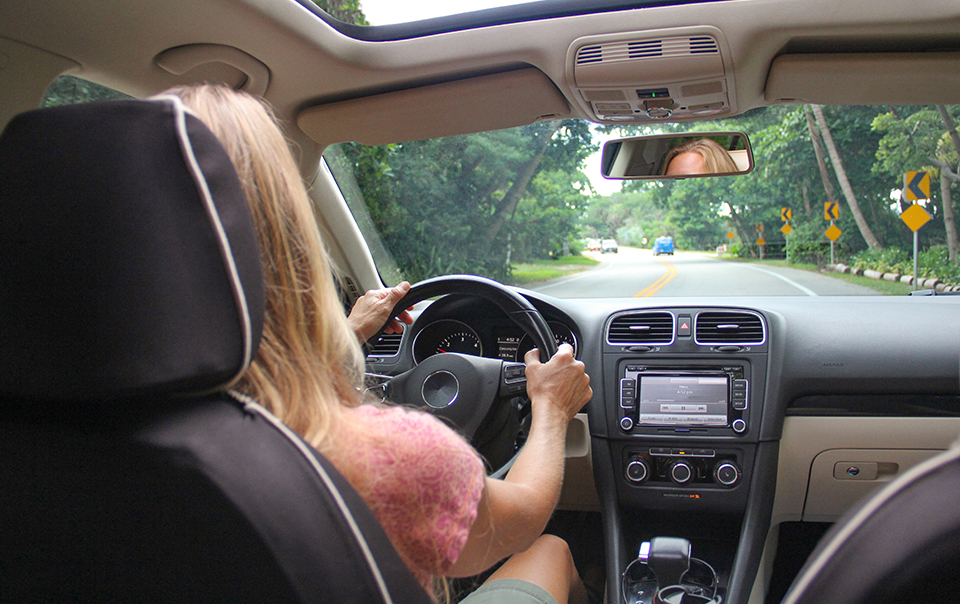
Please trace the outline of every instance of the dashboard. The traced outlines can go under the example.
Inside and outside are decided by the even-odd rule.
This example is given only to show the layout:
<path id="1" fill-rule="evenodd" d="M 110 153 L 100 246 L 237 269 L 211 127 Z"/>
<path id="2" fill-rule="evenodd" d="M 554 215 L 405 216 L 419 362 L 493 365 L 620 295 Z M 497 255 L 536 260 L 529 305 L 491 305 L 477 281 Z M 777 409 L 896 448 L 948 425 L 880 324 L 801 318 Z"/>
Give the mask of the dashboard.
<path id="1" fill-rule="evenodd" d="M 949 446 L 960 432 L 960 296 L 764 297 L 629 299 L 558 299 L 527 290 L 519 290 L 544 316 L 560 340 L 573 344 L 591 379 L 594 395 L 579 418 L 580 435 L 568 431 L 568 460 L 560 509 L 601 512 L 608 578 L 619 576 L 642 542 L 661 534 L 687 538 L 718 571 L 729 600 L 747 602 L 755 578 L 770 575 L 776 548 L 766 547 L 783 523 L 833 523 L 864 496 L 922 460 Z M 416 322 L 384 350 L 376 350 L 367 358 L 378 372 L 392 375 L 445 351 L 458 351 L 510 362 L 523 361 L 524 335 L 500 309 L 478 298 L 446 295 L 416 312 Z"/>

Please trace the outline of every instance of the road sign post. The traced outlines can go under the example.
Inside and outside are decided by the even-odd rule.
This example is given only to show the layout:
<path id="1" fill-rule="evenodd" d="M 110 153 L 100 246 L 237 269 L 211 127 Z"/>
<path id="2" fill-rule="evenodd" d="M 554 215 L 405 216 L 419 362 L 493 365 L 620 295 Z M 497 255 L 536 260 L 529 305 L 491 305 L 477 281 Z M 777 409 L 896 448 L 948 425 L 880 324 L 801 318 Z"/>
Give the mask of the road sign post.
<path id="1" fill-rule="evenodd" d="M 825 233 L 831 242 L 830 246 L 831 256 L 830 264 L 835 264 L 835 242 L 842 232 L 839 228 L 835 226 L 834 221 L 839 218 L 839 206 L 838 202 L 824 202 L 824 215 L 825 219 L 830 221 L 830 226 Z"/>
<path id="2" fill-rule="evenodd" d="M 919 203 L 913 203 L 908 209 L 901 213 L 901 218 L 905 223 L 913 232 L 914 254 L 914 269 L 913 290 L 917 291 L 919 278 L 918 271 L 918 257 L 919 253 L 918 234 L 919 229 L 929 221 L 931 217 Z"/>
<path id="3" fill-rule="evenodd" d="M 780 229 L 784 236 L 785 240 L 785 260 L 788 265 L 789 263 L 789 244 L 788 237 L 793 229 L 789 222 L 792 218 L 792 210 L 786 206 L 781 209 L 781 217 L 784 224 L 782 228 Z"/>

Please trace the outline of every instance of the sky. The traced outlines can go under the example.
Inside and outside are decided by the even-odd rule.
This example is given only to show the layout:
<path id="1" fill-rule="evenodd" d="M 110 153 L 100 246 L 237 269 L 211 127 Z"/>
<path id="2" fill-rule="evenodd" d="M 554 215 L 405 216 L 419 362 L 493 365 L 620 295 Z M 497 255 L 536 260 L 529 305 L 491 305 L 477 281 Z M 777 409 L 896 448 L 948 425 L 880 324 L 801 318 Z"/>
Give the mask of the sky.
<path id="1" fill-rule="evenodd" d="M 406 22 L 435 17 L 521 3 L 521 0 L 408 0 L 360 0 L 361 9 L 371 25 L 383 25 Z"/>

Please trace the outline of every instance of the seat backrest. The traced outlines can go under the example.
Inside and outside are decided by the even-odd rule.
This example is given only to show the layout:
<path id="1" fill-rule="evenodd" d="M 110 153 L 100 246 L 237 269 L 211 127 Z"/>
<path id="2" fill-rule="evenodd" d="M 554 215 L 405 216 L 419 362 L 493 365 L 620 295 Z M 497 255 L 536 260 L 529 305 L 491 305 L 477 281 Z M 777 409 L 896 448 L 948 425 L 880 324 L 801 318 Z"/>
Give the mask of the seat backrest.
<path id="1" fill-rule="evenodd" d="M 917 465 L 864 501 L 831 528 L 806 563 L 783 600 L 783 604 L 951 604 L 960 598 L 960 455 L 960 441 L 952 448 Z"/>
<path id="2" fill-rule="evenodd" d="M 70 601 L 201 602 L 429 602 L 362 500 L 324 458 L 254 402 L 228 393 L 224 388 L 244 371 L 257 351 L 264 310 L 264 291 L 257 243 L 247 203 L 228 157 L 212 133 L 174 98 L 151 101 L 114 101 L 31 111 L 14 118 L 0 136 L 0 413 L 0 600 L 7 602 Z"/>

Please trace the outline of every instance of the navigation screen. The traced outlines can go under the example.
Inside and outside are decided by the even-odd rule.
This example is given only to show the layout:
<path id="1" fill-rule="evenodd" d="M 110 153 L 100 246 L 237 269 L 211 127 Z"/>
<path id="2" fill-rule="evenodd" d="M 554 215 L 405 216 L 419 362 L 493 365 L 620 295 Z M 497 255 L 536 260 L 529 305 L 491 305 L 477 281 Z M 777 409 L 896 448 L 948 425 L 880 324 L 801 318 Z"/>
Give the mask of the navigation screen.
<path id="1" fill-rule="evenodd" d="M 639 397 L 639 424 L 674 425 L 727 425 L 728 381 L 726 376 L 655 376 L 643 375 L 640 379 Z"/>

